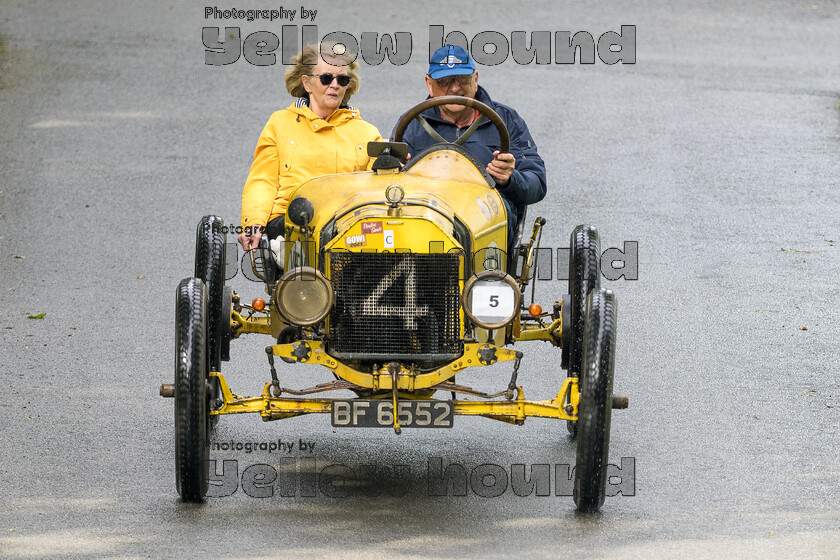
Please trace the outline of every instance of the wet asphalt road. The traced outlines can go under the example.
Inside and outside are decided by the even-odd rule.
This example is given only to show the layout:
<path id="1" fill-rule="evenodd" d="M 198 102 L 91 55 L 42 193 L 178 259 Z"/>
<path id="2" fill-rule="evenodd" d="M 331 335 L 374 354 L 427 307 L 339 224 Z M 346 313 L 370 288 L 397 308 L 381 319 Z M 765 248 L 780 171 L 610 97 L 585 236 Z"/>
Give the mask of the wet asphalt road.
<path id="1" fill-rule="evenodd" d="M 414 54 L 406 66 L 362 65 L 362 90 L 352 101 L 387 136 L 400 113 L 425 97 L 423 82 L 430 24 L 461 30 L 470 38 L 481 31 L 618 31 L 621 25 L 637 25 L 637 64 L 480 66 L 480 81 L 496 99 L 514 106 L 525 118 L 549 167 L 549 195 L 531 214 L 548 217 L 543 246 L 565 247 L 574 224 L 588 222 L 600 227 L 604 249 L 638 241 L 638 280 L 606 282 L 620 298 L 616 391 L 630 396 L 630 409 L 613 413 L 611 463 L 630 465 L 631 496 L 609 497 L 600 516 L 577 516 L 570 496 L 518 496 L 511 486 L 501 496 L 431 496 L 427 469 L 436 462 L 470 473 L 482 465 L 569 465 L 575 452 L 562 424 L 531 419 L 522 427 L 459 416 L 452 431 L 333 430 L 324 416 L 265 423 L 252 416 L 222 418 L 212 459 L 235 461 L 240 474 L 250 465 L 295 466 L 306 473 L 337 464 L 361 473 L 364 465 L 407 468 L 398 489 L 379 476 L 342 497 L 310 492 L 306 476 L 291 497 L 252 498 L 242 489 L 199 506 L 181 504 L 175 495 L 172 401 L 157 397 L 157 385 L 172 378 L 173 293 L 178 280 L 191 274 L 194 224 L 207 212 L 237 223 L 240 194 L 258 136 L 270 112 L 288 104 L 279 67 L 255 67 L 243 60 L 222 68 L 203 65 L 202 26 L 240 26 L 243 34 L 302 23 L 205 20 L 203 8 L 160 3 L 30 2 L 0 0 L 0 426 L 4 437 L 0 452 L 0 555 L 6 558 L 217 557 L 479 558 L 536 557 L 840 558 L 838 328 L 840 125 L 840 9 L 837 2 L 697 3 L 683 10 L 655 1 L 619 8 L 564 2 L 517 8 L 462 1 L 455 16 L 446 2 L 388 6 L 312 4 L 320 32 L 412 32 Z M 224 371 L 235 393 L 257 394 L 268 377 L 259 339 L 237 341 Z M 557 388 L 559 352 L 531 342 L 519 377 L 530 398 L 550 398 Z M 300 367 L 281 370 L 286 386 L 302 387 L 328 380 L 321 370 Z M 508 380 L 509 368 L 458 379 L 493 391 Z M 539 282 L 537 299 L 547 305 L 566 291 L 565 281 Z M 260 295 L 260 288 L 240 274 L 230 282 L 247 300 Z M 295 447 L 246 452 L 245 443 L 278 443 Z M 278 8 L 260 3 L 219 8 Z"/>

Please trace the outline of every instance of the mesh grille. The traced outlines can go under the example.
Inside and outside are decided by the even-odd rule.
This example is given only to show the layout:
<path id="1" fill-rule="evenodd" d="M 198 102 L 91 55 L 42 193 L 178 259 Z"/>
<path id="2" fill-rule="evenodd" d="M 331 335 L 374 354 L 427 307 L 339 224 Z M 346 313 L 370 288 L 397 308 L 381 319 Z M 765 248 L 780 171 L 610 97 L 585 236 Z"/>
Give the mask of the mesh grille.
<path id="1" fill-rule="evenodd" d="M 459 254 L 375 253 L 342 253 L 331 253 L 331 281 L 336 293 L 336 298 L 330 319 L 330 352 L 337 355 L 352 355 L 358 358 L 379 358 L 405 356 L 427 356 L 458 355 L 461 351 L 459 320 Z"/>

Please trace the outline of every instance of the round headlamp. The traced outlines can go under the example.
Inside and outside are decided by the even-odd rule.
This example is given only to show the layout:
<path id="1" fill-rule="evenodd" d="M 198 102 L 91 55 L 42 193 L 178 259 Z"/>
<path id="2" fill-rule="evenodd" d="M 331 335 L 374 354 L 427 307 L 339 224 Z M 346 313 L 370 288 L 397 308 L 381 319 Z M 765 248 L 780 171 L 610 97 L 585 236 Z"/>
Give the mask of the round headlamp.
<path id="1" fill-rule="evenodd" d="M 500 270 L 485 270 L 478 273 L 467 281 L 462 294 L 461 302 L 465 313 L 473 324 L 486 329 L 499 329 L 511 323 L 516 317 L 519 310 L 521 296 L 517 283 L 510 275 Z"/>
<path id="2" fill-rule="evenodd" d="M 272 298 L 272 302 L 284 319 L 293 324 L 301 326 L 310 326 L 316 324 L 325 318 L 333 304 L 333 290 L 331 284 L 317 269 L 310 267 L 299 267 L 287 271 L 276 284 Z"/>

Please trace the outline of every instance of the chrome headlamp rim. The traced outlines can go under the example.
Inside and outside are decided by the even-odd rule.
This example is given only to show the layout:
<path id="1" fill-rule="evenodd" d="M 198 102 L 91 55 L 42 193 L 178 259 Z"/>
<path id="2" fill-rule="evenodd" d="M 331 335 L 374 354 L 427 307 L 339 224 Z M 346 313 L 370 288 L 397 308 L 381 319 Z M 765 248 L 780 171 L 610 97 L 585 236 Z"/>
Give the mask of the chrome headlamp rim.
<path id="1" fill-rule="evenodd" d="M 461 294 L 461 306 L 465 314 L 471 323 L 479 327 L 489 330 L 499 329 L 505 327 L 514 321 L 520 312 L 521 296 L 518 285 L 514 278 L 502 270 L 484 270 L 477 273 L 468 279 Z M 470 308 L 470 294 L 475 284 L 480 281 L 486 281 L 488 280 L 503 281 L 511 287 L 514 295 L 514 300 L 513 311 L 510 317 L 501 322 L 493 323 L 488 323 L 477 318 L 473 314 Z"/>
<path id="2" fill-rule="evenodd" d="M 304 327 L 318 324 L 327 316 L 333 307 L 335 295 L 332 285 L 326 277 L 317 269 L 307 266 L 293 268 L 286 271 L 276 283 L 272 295 L 272 304 L 275 308 L 286 321 L 292 324 Z M 291 286 L 290 282 L 296 280 L 301 281 L 309 281 L 318 282 L 324 288 L 325 304 L 320 312 L 308 318 L 293 317 L 281 304 L 284 289 Z"/>

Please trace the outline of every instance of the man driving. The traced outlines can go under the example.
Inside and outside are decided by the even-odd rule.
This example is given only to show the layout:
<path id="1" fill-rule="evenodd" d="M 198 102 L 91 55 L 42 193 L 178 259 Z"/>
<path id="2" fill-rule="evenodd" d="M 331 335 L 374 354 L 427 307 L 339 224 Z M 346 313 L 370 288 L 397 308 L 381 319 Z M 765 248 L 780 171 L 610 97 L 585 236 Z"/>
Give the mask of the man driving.
<path id="1" fill-rule="evenodd" d="M 508 239 L 512 238 L 518 215 L 517 207 L 535 203 L 543 199 L 546 193 L 546 176 L 545 165 L 538 153 L 536 145 L 525 122 L 514 109 L 492 100 L 486 90 L 478 85 L 478 73 L 473 59 L 465 49 L 456 45 L 446 45 L 433 53 L 425 80 L 430 98 L 451 95 L 473 98 L 487 105 L 497 112 L 504 122 L 510 134 L 510 153 L 499 153 L 500 139 L 496 128 L 485 118 L 463 146 L 486 167 L 486 171 L 496 181 L 496 187 L 504 202 L 508 218 Z M 460 137 L 481 114 L 475 109 L 461 105 L 444 105 L 427 109 L 421 115 L 441 137 L 451 143 Z M 418 121 L 414 120 L 408 125 L 402 140 L 409 145 L 409 153 L 414 154 L 437 142 L 426 132 Z"/>

